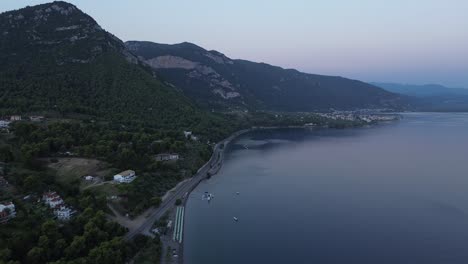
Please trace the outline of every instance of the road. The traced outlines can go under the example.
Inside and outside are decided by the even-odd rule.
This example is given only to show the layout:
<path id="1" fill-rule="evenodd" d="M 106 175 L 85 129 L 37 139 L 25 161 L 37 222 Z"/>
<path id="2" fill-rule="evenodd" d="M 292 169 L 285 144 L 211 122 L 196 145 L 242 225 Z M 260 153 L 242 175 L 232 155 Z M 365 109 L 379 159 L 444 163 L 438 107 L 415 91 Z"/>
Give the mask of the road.
<path id="1" fill-rule="evenodd" d="M 126 234 L 125 239 L 130 240 L 138 234 L 150 234 L 150 230 L 154 223 L 164 215 L 169 210 L 174 206 L 177 199 L 182 199 L 187 192 L 186 199 L 189 193 L 204 179 L 206 178 L 209 171 L 212 176 L 218 171 L 222 164 L 225 147 L 232 139 L 250 130 L 242 130 L 235 133 L 228 138 L 215 145 L 212 156 L 208 162 L 202 167 L 199 170 L 190 180 L 185 182 L 179 186 L 163 201 L 159 207 L 154 210 L 140 226 L 130 231 Z"/>

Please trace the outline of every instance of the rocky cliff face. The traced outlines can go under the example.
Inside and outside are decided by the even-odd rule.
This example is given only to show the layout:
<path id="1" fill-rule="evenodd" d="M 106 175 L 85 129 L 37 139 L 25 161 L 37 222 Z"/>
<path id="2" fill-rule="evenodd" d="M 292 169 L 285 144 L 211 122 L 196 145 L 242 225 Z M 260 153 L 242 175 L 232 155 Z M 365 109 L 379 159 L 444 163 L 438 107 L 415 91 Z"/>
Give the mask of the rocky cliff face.
<path id="1" fill-rule="evenodd" d="M 209 51 L 190 43 L 184 43 L 172 45 L 159 44 L 148 42 L 131 41 L 126 43 L 127 47 L 165 79 L 180 88 L 190 97 L 197 101 L 200 105 L 210 108 L 233 109 L 259 109 L 293 111 L 305 111 L 322 110 L 331 108 L 342 109 L 369 108 L 393 108 L 398 109 L 406 107 L 404 101 L 401 97 L 366 83 L 339 77 L 317 75 L 302 73 L 298 71 L 277 67 L 262 63 L 256 63 L 243 60 L 233 60 L 218 51 Z"/>
<path id="2" fill-rule="evenodd" d="M 188 84 L 196 86 L 199 84 L 206 84 L 204 88 L 208 93 L 206 100 L 210 100 L 209 98 L 214 96 L 229 101 L 235 101 L 234 104 L 238 103 L 243 104 L 242 97 L 236 86 L 217 72 L 215 68 L 210 65 L 212 63 L 218 65 L 232 65 L 234 62 L 221 53 L 214 51 L 206 51 L 190 43 L 184 43 L 186 47 L 193 50 L 196 54 L 204 59 L 191 60 L 190 56 L 183 57 L 171 55 L 171 53 L 163 54 L 153 57 L 138 56 L 139 58 L 158 72 L 170 71 L 171 70 L 178 71 L 183 70 L 185 75 L 181 76 L 181 80 L 175 80 L 169 77 L 169 81 L 174 83 L 178 86 L 181 85 L 180 81 L 185 80 Z M 132 51 L 137 53 L 146 47 L 146 43 L 134 42 L 127 42 L 127 47 Z M 187 86 L 182 85 L 181 89 Z"/>

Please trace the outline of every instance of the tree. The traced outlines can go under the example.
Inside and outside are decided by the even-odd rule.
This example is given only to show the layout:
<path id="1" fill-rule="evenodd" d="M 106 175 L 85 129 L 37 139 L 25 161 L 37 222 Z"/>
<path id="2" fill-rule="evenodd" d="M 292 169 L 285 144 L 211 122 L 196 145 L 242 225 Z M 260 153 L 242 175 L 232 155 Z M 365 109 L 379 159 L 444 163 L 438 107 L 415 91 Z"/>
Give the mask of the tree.
<path id="1" fill-rule="evenodd" d="M 24 180 L 24 184 L 23 186 L 25 190 L 29 192 L 32 191 L 37 191 L 41 189 L 42 185 L 42 183 L 39 177 L 35 175 L 30 175 Z"/>
<path id="2" fill-rule="evenodd" d="M 48 220 L 42 224 L 41 229 L 41 233 L 49 239 L 49 240 L 54 241 L 58 240 L 61 236 L 59 232 L 58 227 L 56 222 L 52 220 Z"/>
<path id="3" fill-rule="evenodd" d="M 68 259 L 73 259 L 82 256 L 86 249 L 86 242 L 85 237 L 81 236 L 75 236 L 72 242 L 65 250 L 65 254 Z"/>
<path id="4" fill-rule="evenodd" d="M 5 162 L 10 162 L 14 161 L 14 157 L 13 152 L 10 146 L 6 145 L 2 145 L 4 146 L 0 146 L 0 161 Z"/>
<path id="5" fill-rule="evenodd" d="M 91 250 L 88 256 L 89 263 L 102 264 L 117 264 L 125 262 L 125 246 L 121 239 L 117 238 L 112 239 L 114 240 L 103 242 L 97 247 Z"/>
<path id="6" fill-rule="evenodd" d="M 55 243 L 53 251 L 52 256 L 53 259 L 57 259 L 61 257 L 59 256 L 62 256 L 63 252 L 67 246 L 67 243 L 65 239 L 58 239 Z"/>
<path id="7" fill-rule="evenodd" d="M 9 260 L 11 258 L 12 252 L 9 248 L 5 248 L 0 250 L 0 262 L 5 262 Z"/>
<path id="8" fill-rule="evenodd" d="M 45 259 L 44 253 L 44 249 L 39 247 L 34 247 L 28 252 L 27 256 L 28 262 L 31 263 L 36 264 L 43 263 Z"/>
<path id="9" fill-rule="evenodd" d="M 162 201 L 160 197 L 155 197 L 151 198 L 151 204 L 154 206 L 158 207 L 161 203 Z"/>

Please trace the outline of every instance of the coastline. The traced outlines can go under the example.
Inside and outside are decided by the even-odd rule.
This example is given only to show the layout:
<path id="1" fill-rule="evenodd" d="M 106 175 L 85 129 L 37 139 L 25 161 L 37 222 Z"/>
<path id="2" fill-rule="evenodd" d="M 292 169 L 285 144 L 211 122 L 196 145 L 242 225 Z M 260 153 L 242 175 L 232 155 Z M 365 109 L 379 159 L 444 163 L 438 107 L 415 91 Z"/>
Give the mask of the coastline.
<path id="1" fill-rule="evenodd" d="M 240 130 L 235 132 L 225 139 L 219 142 L 215 145 L 213 153 L 209 161 L 202 166 L 197 172 L 198 173 L 206 166 L 210 166 L 209 174 L 210 172 L 210 177 L 218 173 L 222 166 L 227 147 L 232 141 L 242 135 L 255 130 L 255 128 L 250 128 L 248 129 Z M 178 264 L 184 264 L 184 247 L 185 239 L 183 234 L 182 241 L 179 245 L 179 251 Z M 185 198 L 182 203 L 183 207 L 186 207 L 187 202 L 190 194 L 199 184 L 199 183 L 204 180 L 208 177 L 204 177 L 195 184 L 187 193 Z M 182 228 L 184 231 L 186 222 L 185 220 L 186 214 L 184 214 L 183 224 Z M 222 145 L 223 146 L 220 152 L 216 153 L 216 149 Z M 214 166 L 213 161 L 214 157 L 216 159 Z M 274 129 L 272 126 L 270 129 Z M 211 170 L 215 169 L 215 171 Z"/>
<path id="2" fill-rule="evenodd" d="M 210 172 L 210 177 L 216 175 L 222 167 L 226 150 L 229 144 L 234 140 L 242 135 L 253 131 L 260 130 L 265 130 L 278 129 L 289 128 L 312 129 L 337 129 L 326 126 L 313 126 L 303 125 L 301 126 L 262 126 L 254 127 L 237 131 L 232 134 L 227 138 L 217 143 L 214 148 L 213 154 L 208 162 L 203 165 L 197 172 L 198 173 L 204 168 L 209 165 L 213 166 L 210 169 L 215 169 L 212 175 Z M 177 263 L 184 264 L 184 246 L 185 240 L 183 235 L 182 237 L 182 241 L 179 245 L 179 255 Z M 199 184 L 199 183 L 204 180 L 208 177 L 204 177 L 197 182 L 187 193 L 185 197 L 182 202 L 182 204 L 185 208 L 190 194 Z M 184 230 L 186 221 L 185 220 L 186 214 L 184 214 L 184 219 L 182 227 Z M 223 146 L 220 152 L 215 152 L 222 144 Z M 213 165 L 213 160 L 218 153 L 219 156 L 215 160 L 215 164 Z M 370 126 L 375 125 L 382 122 L 378 122 L 370 125 Z"/>
<path id="3" fill-rule="evenodd" d="M 323 128 L 328 129 L 328 127 L 322 126 L 316 126 L 312 127 L 310 126 L 304 125 L 302 126 L 282 126 L 254 127 L 237 131 L 232 134 L 227 138 L 221 141 L 216 144 L 212 155 L 209 161 L 200 168 L 197 173 L 199 173 L 206 166 L 212 165 L 210 172 L 214 173 L 210 173 L 210 177 L 216 175 L 222 167 L 226 150 L 228 146 L 232 141 L 245 134 L 253 131 L 260 130 L 269 130 L 287 128 L 299 128 L 303 129 L 314 128 Z M 184 263 L 184 246 L 185 240 L 183 234 L 182 241 L 179 245 L 179 255 L 177 263 L 182 264 Z M 204 177 L 197 182 L 187 193 L 185 197 L 182 202 L 182 206 L 186 207 L 187 202 L 190 194 L 199 184 L 199 183 L 204 180 L 208 177 Z M 182 229 L 185 229 L 185 222 L 186 213 L 184 216 Z M 215 150 L 221 146 L 223 144 L 221 151 L 216 153 Z M 213 160 L 216 156 L 216 154 L 220 155 L 214 160 L 215 164 L 213 166 Z"/>

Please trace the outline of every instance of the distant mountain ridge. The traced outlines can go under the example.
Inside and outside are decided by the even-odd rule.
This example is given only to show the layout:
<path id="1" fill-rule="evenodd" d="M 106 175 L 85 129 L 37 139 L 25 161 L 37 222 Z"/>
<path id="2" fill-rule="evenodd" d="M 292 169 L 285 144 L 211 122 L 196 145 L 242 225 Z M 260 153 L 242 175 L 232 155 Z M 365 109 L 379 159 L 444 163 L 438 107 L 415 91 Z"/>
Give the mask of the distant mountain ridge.
<path id="1" fill-rule="evenodd" d="M 411 103 L 414 110 L 431 111 L 468 111 L 468 89 L 458 88 L 450 88 L 436 84 L 416 85 L 392 83 L 372 83 L 375 85 L 392 92 L 408 96 L 413 97 Z"/>
<path id="2" fill-rule="evenodd" d="M 384 108 L 399 109 L 407 107 L 407 103 L 403 97 L 363 82 L 339 77 L 310 74 L 303 73 L 293 69 L 285 69 L 263 63 L 256 63 L 245 60 L 231 59 L 217 51 L 208 51 L 194 44 L 186 42 L 172 45 L 155 43 L 143 41 L 130 41 L 126 42 L 128 49 L 150 66 L 164 79 L 182 90 L 189 97 L 193 99 L 200 105 L 206 108 L 235 109 L 260 109 L 284 111 L 310 111 L 330 109 Z"/>
<path id="3" fill-rule="evenodd" d="M 391 92 L 403 94 L 413 96 L 423 97 L 428 96 L 453 95 L 464 95 L 468 96 L 468 89 L 460 88 L 450 88 L 442 85 L 436 84 L 415 85 L 411 84 L 389 83 L 372 82 L 371 84 L 375 85 Z"/>

